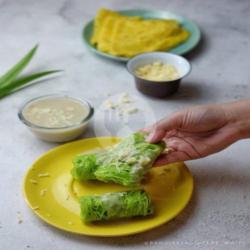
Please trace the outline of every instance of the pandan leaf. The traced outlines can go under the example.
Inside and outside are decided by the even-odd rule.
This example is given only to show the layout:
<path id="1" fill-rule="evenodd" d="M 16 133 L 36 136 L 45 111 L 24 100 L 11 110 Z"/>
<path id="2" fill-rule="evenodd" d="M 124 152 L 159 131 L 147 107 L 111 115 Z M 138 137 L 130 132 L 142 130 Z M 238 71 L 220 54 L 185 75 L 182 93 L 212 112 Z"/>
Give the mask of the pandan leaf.
<path id="1" fill-rule="evenodd" d="M 60 70 L 50 70 L 52 71 L 48 71 L 40 72 L 36 73 L 20 77 L 11 82 L 7 85 L 1 86 L 0 84 L 0 98 L 1 98 L 8 95 L 13 92 L 18 90 L 23 86 L 27 84 L 31 83 L 39 79 L 52 74 L 57 73 L 62 71 Z"/>
<path id="2" fill-rule="evenodd" d="M 10 81 L 12 81 L 17 78 L 17 77 L 21 72 L 28 64 L 31 60 L 36 52 L 37 51 L 38 45 L 37 45 L 29 51 L 22 59 L 9 70 L 2 76 L 0 78 L 0 86 L 6 86 L 12 82 Z"/>

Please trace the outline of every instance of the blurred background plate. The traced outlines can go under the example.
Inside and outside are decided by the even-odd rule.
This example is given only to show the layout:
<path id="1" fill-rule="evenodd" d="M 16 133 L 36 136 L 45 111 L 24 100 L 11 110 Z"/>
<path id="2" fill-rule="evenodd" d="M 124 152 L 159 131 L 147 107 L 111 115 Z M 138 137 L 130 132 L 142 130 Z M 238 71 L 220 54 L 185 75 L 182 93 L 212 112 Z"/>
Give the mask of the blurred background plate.
<path id="1" fill-rule="evenodd" d="M 189 201 L 191 197 L 193 189 L 193 179 L 191 174 L 183 163 L 170 164 L 165 166 L 151 169 L 146 182 L 142 186 L 150 195 L 154 204 L 155 212 L 153 216 L 141 217 L 89 224 L 83 223 L 80 218 L 80 210 L 79 197 L 85 195 L 102 194 L 108 192 L 115 192 L 128 190 L 129 188 L 120 185 L 95 181 L 88 181 L 84 182 L 74 181 L 71 176 L 70 171 L 72 167 L 72 159 L 76 154 L 93 152 L 93 150 L 99 150 L 117 143 L 120 139 L 112 137 L 100 137 L 96 138 L 85 139 L 63 145 L 53 149 L 46 153 L 37 160 L 28 171 L 25 177 L 23 189 L 26 201 L 35 214 L 44 221 L 55 227 L 69 232 L 86 235 L 106 237 L 128 235 L 133 234 L 149 230 L 165 223 L 179 214 Z"/>
<path id="2" fill-rule="evenodd" d="M 117 11 L 120 13 L 129 16 L 140 16 L 146 19 L 174 19 L 180 22 L 182 26 L 190 32 L 190 37 L 184 42 L 176 47 L 172 49 L 167 51 L 168 52 L 180 55 L 183 55 L 191 50 L 197 45 L 200 40 L 201 35 L 199 27 L 192 21 L 176 14 L 171 12 L 155 10 L 124 10 L 122 11 Z M 83 39 L 88 48 L 93 52 L 101 56 L 111 59 L 119 61 L 123 61 L 125 62 L 129 60 L 129 58 L 123 57 L 114 56 L 100 51 L 94 46 L 89 42 L 92 36 L 94 27 L 94 20 L 92 20 L 86 24 L 83 30 Z"/>

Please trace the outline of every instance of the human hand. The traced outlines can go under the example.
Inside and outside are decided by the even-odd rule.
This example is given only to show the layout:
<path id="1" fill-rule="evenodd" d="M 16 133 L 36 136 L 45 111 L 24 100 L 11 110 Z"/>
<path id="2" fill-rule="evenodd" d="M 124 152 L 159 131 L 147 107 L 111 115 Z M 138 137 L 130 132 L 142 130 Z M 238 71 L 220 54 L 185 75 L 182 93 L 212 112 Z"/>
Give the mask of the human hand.
<path id="1" fill-rule="evenodd" d="M 204 105 L 193 107 L 179 111 L 167 118 L 161 120 L 155 124 L 142 130 L 149 132 L 148 141 L 154 143 L 161 140 L 165 141 L 167 146 L 170 150 L 164 154 L 164 153 L 159 157 L 155 163 L 155 166 L 162 165 L 173 162 L 190 160 L 204 157 L 222 150 L 242 137 L 242 118 L 244 115 L 246 105 L 249 106 L 250 102 L 248 101 L 247 105 L 240 103 L 216 105 Z M 250 130 L 250 122 L 247 124 L 249 125 L 248 130 Z M 250 114 L 250 110 L 248 110 L 248 114 Z"/>

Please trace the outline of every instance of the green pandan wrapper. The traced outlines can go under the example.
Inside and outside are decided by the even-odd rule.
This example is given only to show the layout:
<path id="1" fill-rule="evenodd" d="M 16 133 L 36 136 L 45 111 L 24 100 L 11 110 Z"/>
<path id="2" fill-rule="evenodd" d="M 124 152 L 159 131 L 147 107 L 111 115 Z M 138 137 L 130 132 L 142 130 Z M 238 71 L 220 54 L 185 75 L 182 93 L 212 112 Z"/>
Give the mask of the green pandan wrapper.
<path id="1" fill-rule="evenodd" d="M 95 174 L 94 174 L 97 168 L 96 159 L 96 155 L 94 154 L 88 154 L 86 155 L 82 155 L 76 156 L 73 160 L 74 167 L 73 168 L 71 171 L 71 173 L 74 179 L 79 180 L 96 180 Z"/>
<path id="2" fill-rule="evenodd" d="M 153 206 L 149 195 L 143 190 L 135 190 L 131 191 L 107 193 L 103 195 L 95 195 L 83 196 L 80 198 L 81 214 L 81 219 L 85 222 L 104 221 L 125 218 L 129 218 L 137 216 L 146 216 L 154 213 Z"/>
<path id="3" fill-rule="evenodd" d="M 166 147 L 163 143 L 156 144 L 152 144 L 145 141 L 145 134 L 137 132 L 131 135 L 120 142 L 108 150 L 100 153 L 76 156 L 73 161 L 74 166 L 71 172 L 73 177 L 78 180 L 94 180 L 94 179 L 105 182 L 112 182 L 127 186 L 134 186 L 139 185 L 145 174 L 150 168 L 156 159 Z"/>

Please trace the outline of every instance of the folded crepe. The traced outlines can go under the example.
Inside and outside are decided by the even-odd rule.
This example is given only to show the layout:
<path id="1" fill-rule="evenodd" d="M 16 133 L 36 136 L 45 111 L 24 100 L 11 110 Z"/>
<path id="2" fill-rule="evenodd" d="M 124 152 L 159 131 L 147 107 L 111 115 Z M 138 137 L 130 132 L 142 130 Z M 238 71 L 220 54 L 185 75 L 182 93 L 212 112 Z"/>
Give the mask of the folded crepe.
<path id="1" fill-rule="evenodd" d="M 153 213 L 153 206 L 150 198 L 148 194 L 143 190 L 136 190 L 132 191 L 118 192 L 107 193 L 103 195 L 93 195 L 83 196 L 80 198 L 81 214 L 81 219 L 85 222 L 89 222 L 118 219 L 123 218 L 130 218 L 136 216 L 145 216 L 149 215 Z"/>
<path id="2" fill-rule="evenodd" d="M 145 141 L 145 134 L 139 132 L 131 135 L 114 146 L 103 152 L 93 154 L 79 155 L 73 159 L 73 163 L 74 167 L 71 171 L 73 178 L 77 180 L 97 180 L 105 182 L 112 182 L 127 186 L 138 186 L 145 174 L 151 167 L 156 159 L 161 153 L 165 147 L 164 143 L 154 144 Z"/>
<path id="3" fill-rule="evenodd" d="M 141 53 L 155 51 L 165 51 L 175 47 L 189 38 L 189 32 L 181 26 L 181 25 L 178 21 L 169 19 L 144 19 L 138 16 L 129 16 L 121 15 L 120 13 L 105 9 L 100 9 L 94 21 L 94 32 L 90 42 L 97 47 L 101 51 L 118 56 L 131 57 Z"/>

